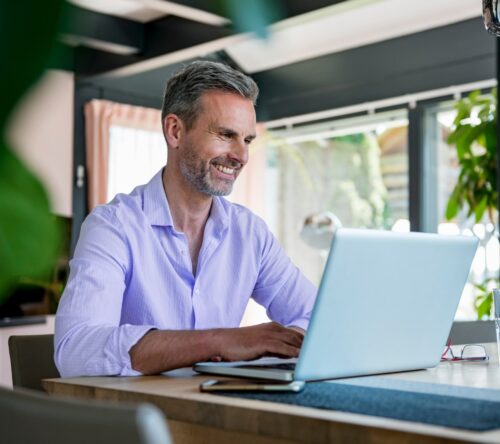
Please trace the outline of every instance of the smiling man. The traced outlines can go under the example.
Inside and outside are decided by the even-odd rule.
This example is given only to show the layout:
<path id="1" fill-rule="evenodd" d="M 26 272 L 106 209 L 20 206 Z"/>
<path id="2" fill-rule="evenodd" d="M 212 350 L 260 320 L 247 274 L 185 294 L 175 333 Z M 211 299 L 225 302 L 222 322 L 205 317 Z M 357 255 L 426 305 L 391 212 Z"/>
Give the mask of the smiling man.
<path id="1" fill-rule="evenodd" d="M 248 160 L 249 148 L 256 131 L 255 102 L 259 91 L 252 79 L 227 66 L 212 62 L 194 62 L 173 76 L 167 84 L 162 111 L 163 130 L 168 148 L 168 164 L 145 185 L 137 187 L 130 195 L 119 194 L 108 204 L 95 208 L 83 224 L 74 256 L 70 263 L 71 273 L 56 315 L 55 360 L 62 377 L 85 375 L 128 375 L 151 374 L 191 365 L 198 361 L 246 360 L 268 355 L 294 357 L 298 354 L 317 290 L 291 262 L 263 221 L 244 207 L 229 202 L 221 197 L 231 192 L 234 182 Z M 250 296 L 265 307 L 273 322 L 250 327 L 238 328 Z"/>

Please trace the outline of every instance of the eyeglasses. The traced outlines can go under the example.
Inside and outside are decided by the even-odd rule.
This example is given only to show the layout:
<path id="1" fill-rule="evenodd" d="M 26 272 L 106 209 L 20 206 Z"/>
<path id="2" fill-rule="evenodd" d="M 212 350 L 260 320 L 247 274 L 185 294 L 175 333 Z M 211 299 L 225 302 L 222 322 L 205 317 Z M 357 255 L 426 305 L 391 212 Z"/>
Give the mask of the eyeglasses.
<path id="1" fill-rule="evenodd" d="M 446 347 L 441 357 L 441 362 L 455 362 L 459 361 L 476 362 L 481 362 L 488 361 L 489 357 L 484 346 L 479 344 L 468 344 L 464 345 L 461 349 L 460 356 L 456 356 L 453 351 L 451 345 L 452 345 L 449 339 Z"/>

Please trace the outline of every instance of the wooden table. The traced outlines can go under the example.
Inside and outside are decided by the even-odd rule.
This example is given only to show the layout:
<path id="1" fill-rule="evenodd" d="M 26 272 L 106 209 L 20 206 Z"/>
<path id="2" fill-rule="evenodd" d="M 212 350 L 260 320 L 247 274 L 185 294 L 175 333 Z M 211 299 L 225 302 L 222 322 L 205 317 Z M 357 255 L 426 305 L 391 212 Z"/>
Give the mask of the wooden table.
<path id="1" fill-rule="evenodd" d="M 161 376 L 141 377 L 88 377 L 44 380 L 44 386 L 49 393 L 55 395 L 67 395 L 81 398 L 104 399 L 119 402 L 149 402 L 159 407 L 166 415 L 175 443 L 219 443 L 229 442 L 238 444 L 295 442 L 300 443 L 430 443 L 465 442 L 500 442 L 500 430 L 484 432 L 468 432 L 462 430 L 370 416 L 251 400 L 233 398 L 198 392 L 198 385 L 211 377 L 195 375 L 190 369 L 181 369 Z M 494 351 L 490 363 L 444 363 L 433 369 L 388 375 L 382 375 L 377 377 L 495 389 L 500 390 L 500 368 Z"/>

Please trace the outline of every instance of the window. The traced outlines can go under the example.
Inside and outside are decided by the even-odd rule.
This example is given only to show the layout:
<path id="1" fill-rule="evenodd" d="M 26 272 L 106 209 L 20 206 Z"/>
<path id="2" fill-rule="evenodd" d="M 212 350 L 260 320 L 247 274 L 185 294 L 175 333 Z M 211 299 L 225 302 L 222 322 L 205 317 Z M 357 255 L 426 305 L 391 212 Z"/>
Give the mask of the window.
<path id="1" fill-rule="evenodd" d="M 343 226 L 408 231 L 408 124 L 406 110 L 401 110 L 292 128 L 272 131 L 268 140 L 267 177 L 274 178 L 274 183 L 269 181 L 267 197 L 275 201 L 276 213 L 270 217 L 271 227 L 294 262 L 313 283 L 318 284 L 325 264 L 326 251 L 315 250 L 306 244 L 299 236 L 304 220 L 312 214 L 326 211 L 336 214 Z M 272 203 L 266 206 L 272 208 Z"/>
<path id="2" fill-rule="evenodd" d="M 91 211 L 96 205 L 100 205 L 110 201 L 118 193 L 129 193 L 136 186 L 146 183 L 166 162 L 167 148 L 163 138 L 161 124 L 161 111 L 156 109 L 136 106 L 108 101 L 95 99 L 86 103 L 84 107 L 86 132 L 86 163 L 88 179 L 88 207 Z"/>
<path id="3" fill-rule="evenodd" d="M 147 183 L 166 163 L 167 157 L 167 149 L 162 132 L 123 126 L 113 125 L 110 129 L 109 156 L 107 186 L 107 201 L 112 200 L 117 193 L 130 193 L 136 186 Z"/>

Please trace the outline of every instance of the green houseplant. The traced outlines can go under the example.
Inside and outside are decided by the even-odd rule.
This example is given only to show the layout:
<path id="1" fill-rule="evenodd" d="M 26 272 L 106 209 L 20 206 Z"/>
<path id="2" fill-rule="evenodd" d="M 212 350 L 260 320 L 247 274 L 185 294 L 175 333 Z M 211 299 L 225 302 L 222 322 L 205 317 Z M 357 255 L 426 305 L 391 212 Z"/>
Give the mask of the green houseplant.
<path id="1" fill-rule="evenodd" d="M 2 2 L 0 6 L 0 50 L 3 56 L 3 65 L 0 71 L 0 148 L 0 302 L 6 299 L 21 278 L 39 279 L 50 271 L 59 251 L 60 230 L 51 214 L 48 196 L 40 181 L 25 165 L 7 141 L 6 130 L 12 111 L 25 93 L 37 80 L 44 71 L 53 50 L 59 19 L 63 5 L 63 0 L 52 0 L 45 2 L 30 0 L 26 2 Z"/>
<path id="2" fill-rule="evenodd" d="M 481 95 L 480 91 L 475 91 L 457 102 L 455 106 L 457 113 L 453 125 L 453 129 L 448 138 L 448 143 L 455 146 L 460 170 L 457 182 L 449 198 L 446 210 L 446 220 L 452 220 L 464 209 L 468 218 L 474 218 L 474 222 L 478 223 L 485 219 L 492 224 L 485 234 L 490 237 L 494 234 L 498 221 L 497 150 L 497 92 L 495 87 L 490 94 Z M 479 320 L 490 314 L 492 305 L 491 285 L 499 282 L 497 277 L 487 277 L 484 281 L 475 284 L 477 292 L 475 300 L 475 306 Z"/>

